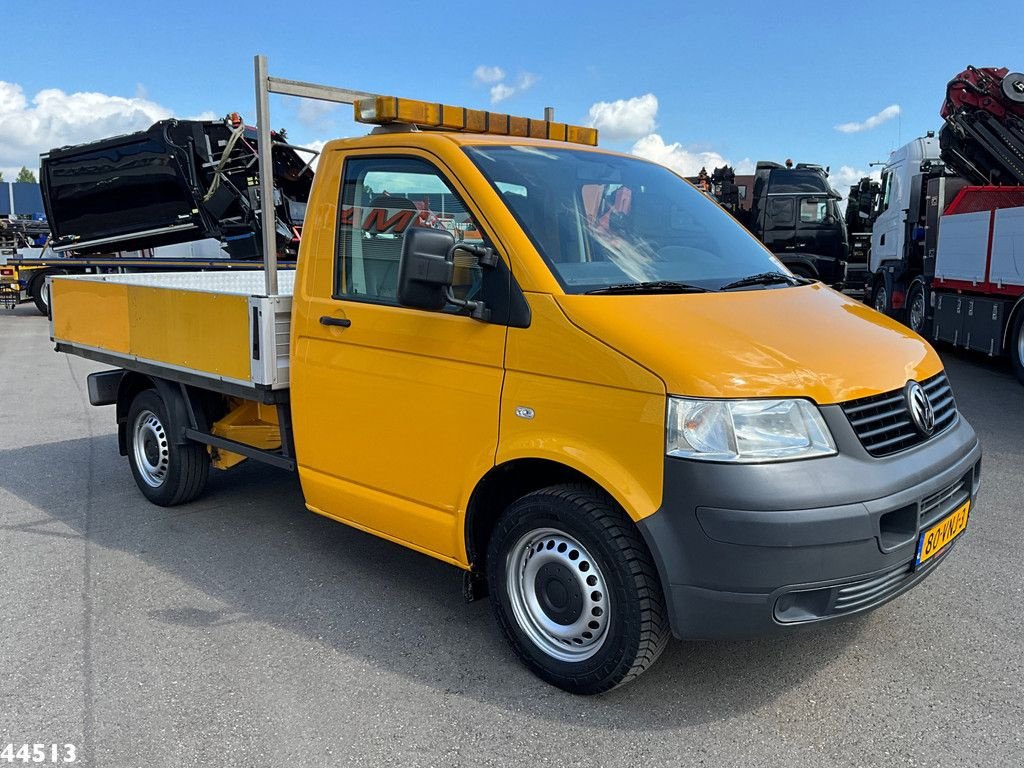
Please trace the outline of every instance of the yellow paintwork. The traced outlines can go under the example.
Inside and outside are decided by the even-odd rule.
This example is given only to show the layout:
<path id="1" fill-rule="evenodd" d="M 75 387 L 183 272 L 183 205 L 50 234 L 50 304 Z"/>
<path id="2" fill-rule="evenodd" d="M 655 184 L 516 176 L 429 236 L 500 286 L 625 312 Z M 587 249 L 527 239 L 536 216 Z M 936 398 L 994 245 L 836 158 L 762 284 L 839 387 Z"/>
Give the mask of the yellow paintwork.
<path id="1" fill-rule="evenodd" d="M 604 296 L 562 295 L 557 300 L 574 322 L 661 376 L 670 394 L 709 398 L 806 397 L 825 405 L 899 389 L 910 379 L 923 380 L 941 371 L 942 363 L 930 345 L 904 326 L 855 301 L 820 284 L 794 288 L 683 295 Z"/>
<path id="2" fill-rule="evenodd" d="M 131 353 L 142 358 L 170 363 L 177 366 L 238 380 L 248 380 L 250 376 L 248 299 L 244 296 L 131 285 L 128 291 L 129 326 L 131 330 Z"/>
<path id="3" fill-rule="evenodd" d="M 521 458 L 544 458 L 570 466 L 595 481 L 613 495 L 635 520 L 653 513 L 661 503 L 664 453 L 665 387 L 657 376 L 591 335 L 573 325 L 550 294 L 526 294 L 532 313 L 530 328 L 509 330 L 506 358 L 506 377 L 501 406 L 501 441 L 498 448 L 497 464 Z M 516 407 L 531 408 L 535 414 L 531 420 L 516 416 Z"/>
<path id="4" fill-rule="evenodd" d="M 130 331 L 127 286 L 123 284 L 65 279 L 54 279 L 51 283 L 51 300 L 53 308 L 54 340 L 69 342 L 84 346 L 97 348 L 120 354 L 130 354 Z"/>
<path id="5" fill-rule="evenodd" d="M 214 424 L 211 430 L 213 434 L 258 448 L 268 450 L 279 449 L 282 443 L 277 411 L 276 407 L 254 401 L 231 398 L 229 402 L 232 407 L 228 413 Z M 240 454 L 209 446 L 213 466 L 218 469 L 227 469 L 238 464 L 246 458 Z"/>
<path id="6" fill-rule="evenodd" d="M 493 465 L 498 435 L 498 407 L 501 390 L 506 328 L 455 315 L 331 298 L 339 166 L 332 158 L 317 171 L 329 180 L 319 179 L 306 213 L 331 224 L 317 229 L 315 239 L 304 239 L 295 292 L 292 333 L 292 389 L 292 414 L 300 474 L 307 503 L 313 510 L 411 544 L 440 557 L 466 564 L 461 519 L 476 481 Z M 321 326 L 320 316 L 348 317 L 350 328 Z"/>
<path id="7" fill-rule="evenodd" d="M 58 278 L 52 280 L 54 340 L 113 352 L 242 381 L 250 379 L 248 304 L 245 296 L 173 289 L 85 279 Z"/>

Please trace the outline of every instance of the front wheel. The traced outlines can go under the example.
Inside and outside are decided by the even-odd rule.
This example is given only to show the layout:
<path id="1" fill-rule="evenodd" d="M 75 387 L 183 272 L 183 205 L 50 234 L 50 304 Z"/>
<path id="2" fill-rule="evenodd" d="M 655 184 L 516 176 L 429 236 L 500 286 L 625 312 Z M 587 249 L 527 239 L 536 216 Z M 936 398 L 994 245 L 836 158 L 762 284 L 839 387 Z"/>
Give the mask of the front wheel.
<path id="1" fill-rule="evenodd" d="M 495 618 L 516 654 L 537 676 L 558 687 L 576 694 L 600 694 L 637 677 L 657 660 L 670 636 L 664 597 L 650 554 L 631 520 L 606 494 L 587 486 L 566 485 L 542 489 L 519 499 L 506 510 L 492 534 L 488 549 L 488 581 Z"/>
<path id="2" fill-rule="evenodd" d="M 181 444 L 173 437 L 180 426 L 173 423 L 168 406 L 156 390 L 147 389 L 138 393 L 132 402 L 128 414 L 129 462 L 136 484 L 147 499 L 160 506 L 173 506 L 193 500 L 201 494 L 207 482 L 210 464 L 210 457 L 206 447 L 196 443 Z"/>

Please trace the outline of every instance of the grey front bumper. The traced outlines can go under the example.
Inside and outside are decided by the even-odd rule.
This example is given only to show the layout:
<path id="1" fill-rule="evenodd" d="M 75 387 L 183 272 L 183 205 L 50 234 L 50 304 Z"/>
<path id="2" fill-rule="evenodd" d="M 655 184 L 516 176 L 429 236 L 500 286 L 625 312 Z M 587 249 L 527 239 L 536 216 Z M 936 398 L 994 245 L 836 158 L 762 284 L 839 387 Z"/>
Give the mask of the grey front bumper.
<path id="1" fill-rule="evenodd" d="M 961 417 L 944 432 L 915 447 L 884 459 L 867 455 L 838 405 L 821 410 L 837 443 L 838 455 L 829 458 L 760 465 L 732 465 L 666 458 L 662 508 L 639 524 L 657 564 L 668 603 L 673 634 L 682 638 L 710 638 L 758 635 L 872 609 L 913 587 L 945 558 L 949 549 L 915 569 L 918 533 L 968 500 L 973 504 L 979 484 L 981 449 L 972 427 Z"/>

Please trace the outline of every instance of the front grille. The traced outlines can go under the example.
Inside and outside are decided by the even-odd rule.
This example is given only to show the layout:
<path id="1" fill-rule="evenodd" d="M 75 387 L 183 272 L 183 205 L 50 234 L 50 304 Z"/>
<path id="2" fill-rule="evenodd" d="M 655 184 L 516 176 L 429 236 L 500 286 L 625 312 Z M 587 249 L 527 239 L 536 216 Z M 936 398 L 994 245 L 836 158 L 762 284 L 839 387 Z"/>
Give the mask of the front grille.
<path id="1" fill-rule="evenodd" d="M 924 435 L 916 427 L 911 418 L 903 388 L 893 391 L 848 402 L 841 406 L 862 444 L 869 454 L 876 457 L 887 456 L 922 443 L 943 431 L 956 421 L 957 410 L 951 388 L 943 372 L 921 383 L 935 413 L 935 427 L 931 435 Z"/>

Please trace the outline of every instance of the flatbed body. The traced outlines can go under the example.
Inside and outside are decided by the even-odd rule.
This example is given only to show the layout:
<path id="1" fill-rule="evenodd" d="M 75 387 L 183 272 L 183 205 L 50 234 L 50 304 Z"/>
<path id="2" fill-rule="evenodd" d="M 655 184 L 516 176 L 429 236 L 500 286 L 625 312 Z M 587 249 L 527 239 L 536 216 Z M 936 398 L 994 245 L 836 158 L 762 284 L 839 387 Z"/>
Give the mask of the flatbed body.
<path id="1" fill-rule="evenodd" d="M 146 274 L 111 274 L 67 276 L 53 282 L 51 289 L 62 310 L 53 317 L 51 335 L 58 349 L 125 368 L 161 374 L 168 379 L 205 386 L 213 390 L 266 402 L 279 402 L 289 385 L 289 344 L 294 271 L 281 270 L 277 297 L 263 295 L 263 274 L 256 271 L 224 272 L 181 272 Z"/>

